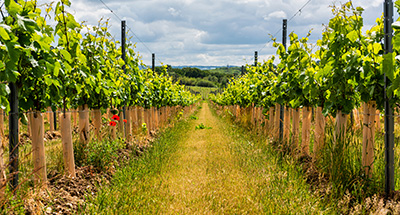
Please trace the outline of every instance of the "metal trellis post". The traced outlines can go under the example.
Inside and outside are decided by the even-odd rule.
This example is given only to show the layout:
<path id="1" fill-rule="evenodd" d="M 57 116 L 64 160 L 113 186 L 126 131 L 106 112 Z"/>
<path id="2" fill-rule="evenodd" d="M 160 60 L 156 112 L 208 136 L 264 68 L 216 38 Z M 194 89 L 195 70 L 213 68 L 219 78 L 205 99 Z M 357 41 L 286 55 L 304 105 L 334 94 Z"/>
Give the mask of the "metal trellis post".
<path id="1" fill-rule="evenodd" d="M 384 125 L 385 129 L 385 159 L 386 163 L 385 168 L 385 191 L 388 196 L 394 189 L 395 184 L 394 177 L 394 123 L 393 110 L 390 105 L 390 99 L 387 95 L 386 91 L 390 84 L 390 80 L 386 75 L 387 70 L 385 73 L 385 121 Z M 393 31 L 392 27 L 393 19 L 393 4 L 392 0 L 385 0 L 384 5 L 384 31 L 385 35 L 384 40 L 385 55 L 393 52 L 392 41 L 392 37 Z"/>
<path id="2" fill-rule="evenodd" d="M 283 104 L 281 104 L 280 109 L 280 117 L 279 130 L 279 134 L 280 140 L 283 140 L 283 132 L 284 112 L 284 108 L 285 108 Z M 283 19 L 282 36 L 282 43 L 286 51 L 287 32 L 287 19 Z"/>

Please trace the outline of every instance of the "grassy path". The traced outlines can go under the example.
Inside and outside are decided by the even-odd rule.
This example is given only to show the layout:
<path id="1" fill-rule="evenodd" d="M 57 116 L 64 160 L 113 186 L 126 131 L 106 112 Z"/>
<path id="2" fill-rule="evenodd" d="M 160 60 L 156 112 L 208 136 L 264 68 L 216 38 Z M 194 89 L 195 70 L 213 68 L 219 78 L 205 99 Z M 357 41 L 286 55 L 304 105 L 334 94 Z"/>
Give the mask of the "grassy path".
<path id="1" fill-rule="evenodd" d="M 191 126 L 186 138 L 183 139 L 181 145 L 175 155 L 176 157 L 171 166 L 167 166 L 164 173 L 166 179 L 165 182 L 167 188 L 165 194 L 170 194 L 172 197 L 171 201 L 166 203 L 163 209 L 164 214 L 170 213 L 173 214 L 180 213 L 191 214 L 195 213 L 204 214 L 220 213 L 235 214 L 242 214 L 246 212 L 251 212 L 258 215 L 261 211 L 260 205 L 248 198 L 249 195 L 245 177 L 237 164 L 229 146 L 232 141 L 230 137 L 225 134 L 222 122 L 211 113 L 208 105 L 204 103 L 200 113 L 196 124 L 203 124 L 207 127 L 212 127 L 212 129 L 201 129 L 195 130 L 195 126 Z"/>
<path id="2" fill-rule="evenodd" d="M 179 123 L 176 127 L 169 131 L 156 142 L 152 150 L 140 159 L 135 159 L 126 167 L 118 171 L 111 185 L 102 188 L 97 197 L 81 209 L 87 213 L 118 214 L 309 214 L 332 213 L 331 208 L 326 208 L 319 202 L 319 198 L 312 195 L 310 190 L 297 167 L 287 159 L 278 157 L 266 143 L 248 135 L 245 131 L 214 115 L 207 104 L 203 103 L 202 109 L 197 115 L 199 119 Z M 201 123 L 212 129 L 194 129 Z"/>

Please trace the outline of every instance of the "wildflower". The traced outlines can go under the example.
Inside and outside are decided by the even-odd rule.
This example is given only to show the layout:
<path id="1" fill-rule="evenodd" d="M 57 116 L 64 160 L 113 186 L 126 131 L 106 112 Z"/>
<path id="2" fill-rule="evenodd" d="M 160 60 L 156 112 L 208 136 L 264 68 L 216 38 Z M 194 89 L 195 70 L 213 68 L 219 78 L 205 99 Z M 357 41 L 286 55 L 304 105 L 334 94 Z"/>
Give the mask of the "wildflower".
<path id="1" fill-rule="evenodd" d="M 113 115 L 112 119 L 118 121 L 120 120 L 120 117 L 117 115 Z"/>
<path id="2" fill-rule="evenodd" d="M 124 118 L 123 122 L 127 123 L 127 120 L 125 119 Z"/>
<path id="3" fill-rule="evenodd" d="M 111 126 L 116 126 L 117 123 L 114 121 L 110 121 L 109 124 Z"/>

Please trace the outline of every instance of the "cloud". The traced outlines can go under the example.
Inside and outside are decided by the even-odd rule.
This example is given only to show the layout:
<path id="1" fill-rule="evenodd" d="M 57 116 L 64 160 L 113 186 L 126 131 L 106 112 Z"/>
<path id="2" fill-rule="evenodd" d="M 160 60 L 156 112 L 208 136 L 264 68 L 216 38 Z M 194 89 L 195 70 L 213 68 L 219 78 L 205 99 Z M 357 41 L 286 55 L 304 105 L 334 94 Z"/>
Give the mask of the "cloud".
<path id="1" fill-rule="evenodd" d="M 166 64 L 179 65 L 241 65 L 247 63 L 251 63 L 254 51 L 262 49 L 260 56 L 260 60 L 275 53 L 275 49 L 269 45 L 263 48 L 270 39 L 270 35 L 277 35 L 277 41 L 281 41 L 282 18 L 290 19 L 296 12 L 297 14 L 288 24 L 288 33 L 293 31 L 301 37 L 305 36 L 310 29 L 314 29 L 310 38 L 310 42 L 314 42 L 321 37 L 321 33 L 323 28 L 322 24 L 327 24 L 332 16 L 330 5 L 334 2 L 338 4 L 340 0 L 313 0 L 299 12 L 299 10 L 308 0 L 178 0 L 103 0 L 110 9 L 120 18 L 126 20 L 129 29 L 133 31 L 131 42 L 137 43 L 137 51 L 142 55 L 144 63 L 149 64 L 151 60 L 151 52 L 155 52 L 157 57 Z M 85 21 L 89 25 L 96 25 L 100 18 L 110 18 L 110 30 L 116 39 L 120 39 L 120 20 L 98 0 L 71 0 L 72 4 L 70 10 L 75 16 L 78 21 Z M 383 0 L 353 0 L 354 6 L 361 6 L 366 9 L 363 16 L 366 27 L 373 26 L 376 18 L 381 16 Z M 140 43 L 139 38 L 144 44 Z"/>
<path id="2" fill-rule="evenodd" d="M 180 15 L 180 11 L 177 10 L 171 7 L 168 9 L 168 10 L 172 16 L 176 17 Z"/>
<path id="3" fill-rule="evenodd" d="M 263 18 L 266 20 L 268 20 L 276 18 L 280 18 L 282 19 L 287 18 L 287 14 L 283 11 L 282 10 L 278 11 L 275 11 L 269 14 L 267 14 L 269 15 Z"/>

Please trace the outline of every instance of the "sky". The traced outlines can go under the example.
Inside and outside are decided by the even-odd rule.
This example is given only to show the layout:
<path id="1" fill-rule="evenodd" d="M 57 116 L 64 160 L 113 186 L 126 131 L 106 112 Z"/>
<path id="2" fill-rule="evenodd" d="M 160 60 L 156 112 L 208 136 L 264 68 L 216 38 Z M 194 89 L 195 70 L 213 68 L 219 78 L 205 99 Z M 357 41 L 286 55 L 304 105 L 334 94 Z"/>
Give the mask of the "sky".
<path id="1" fill-rule="evenodd" d="M 312 0 L 307 4 L 308 0 L 101 0 L 71 0 L 72 6 L 68 9 L 78 21 L 85 21 L 89 25 L 96 25 L 100 18 L 110 18 L 110 32 L 119 41 L 121 37 L 120 23 L 119 19 L 126 20 L 129 32 L 132 37 L 129 41 L 136 44 L 136 50 L 142 57 L 143 63 L 151 65 L 151 52 L 156 54 L 156 65 L 164 64 L 175 66 L 184 65 L 219 66 L 234 65 L 239 66 L 253 63 L 254 52 L 259 51 L 259 62 L 266 60 L 277 51 L 270 41 L 270 35 L 275 35 L 280 42 L 282 37 L 282 19 L 291 19 L 288 23 L 288 34 L 293 31 L 302 38 L 313 28 L 309 42 L 315 43 L 322 36 L 323 24 L 327 24 L 332 16 L 330 5 L 337 5 L 346 1 L 330 0 Z M 365 9 L 363 15 L 365 29 L 369 29 L 382 14 L 384 0 L 353 0 L 354 7 L 360 6 Z M 112 10 L 114 14 L 104 5 L 102 1 Z"/>

